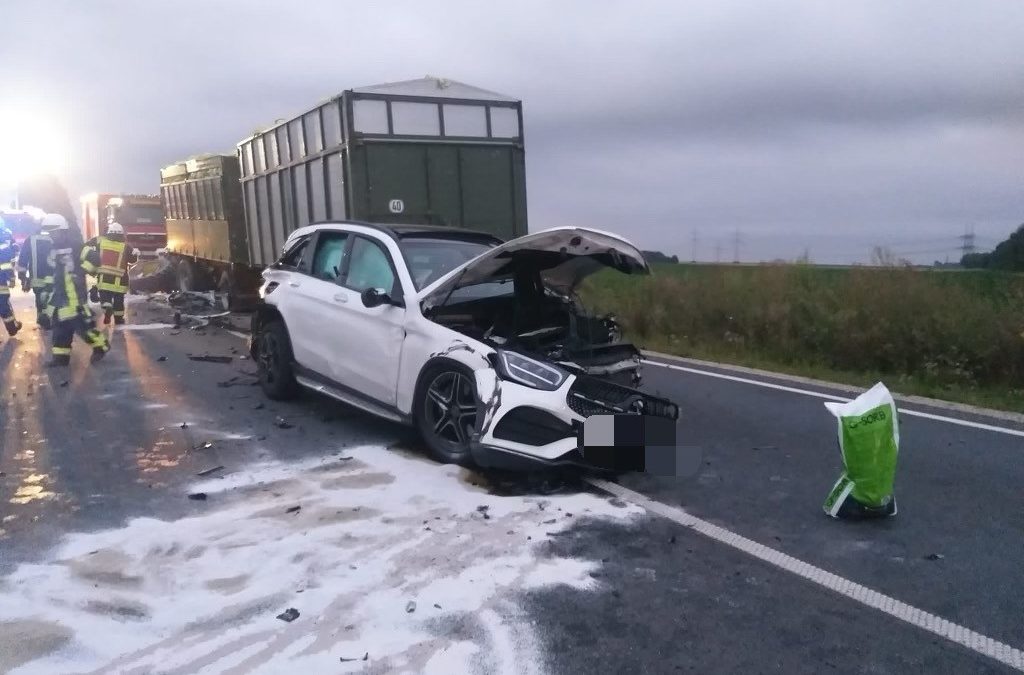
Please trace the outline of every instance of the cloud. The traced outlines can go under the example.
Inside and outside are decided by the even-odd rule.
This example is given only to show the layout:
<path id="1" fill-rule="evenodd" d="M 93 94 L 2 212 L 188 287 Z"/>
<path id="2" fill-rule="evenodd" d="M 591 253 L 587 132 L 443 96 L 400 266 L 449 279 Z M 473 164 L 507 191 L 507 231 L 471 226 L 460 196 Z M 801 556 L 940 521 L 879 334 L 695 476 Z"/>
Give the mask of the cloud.
<path id="1" fill-rule="evenodd" d="M 813 240 L 839 254 L 844 247 L 864 250 L 898 233 L 900 240 L 957 235 L 970 223 L 984 236 L 1000 239 L 1024 218 L 1019 162 L 1012 152 L 1024 130 L 1024 53 L 1018 48 L 1024 5 L 1001 2 L 713 2 L 550 3 L 394 2 L 382 7 L 334 2 L 279 3 L 183 0 L 175 3 L 85 2 L 8 2 L 0 56 L 5 78 L 27 99 L 61 114 L 75 141 L 69 179 L 73 189 L 154 190 L 159 166 L 197 152 L 228 149 L 253 130 L 350 87 L 435 73 L 523 98 L 525 110 L 530 218 L 534 227 L 569 221 L 616 229 L 648 245 L 686 252 L 693 228 L 709 242 L 740 227 L 752 243 L 747 257 L 794 256 Z"/>

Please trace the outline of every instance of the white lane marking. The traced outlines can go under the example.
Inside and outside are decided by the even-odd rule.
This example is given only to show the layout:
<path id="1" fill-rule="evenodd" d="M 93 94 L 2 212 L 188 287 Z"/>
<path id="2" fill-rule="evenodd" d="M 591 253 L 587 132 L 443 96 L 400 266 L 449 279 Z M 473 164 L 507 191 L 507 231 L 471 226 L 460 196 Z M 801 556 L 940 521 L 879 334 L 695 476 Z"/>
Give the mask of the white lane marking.
<path id="1" fill-rule="evenodd" d="M 644 364 L 657 366 L 673 370 L 752 385 L 781 391 L 836 401 L 847 402 L 853 399 L 845 397 L 742 377 L 648 360 L 644 360 Z M 1024 437 L 1024 430 L 1020 430 L 967 420 L 898 407 L 898 411 L 902 414 L 988 431 L 1020 437 Z"/>
<path id="2" fill-rule="evenodd" d="M 225 331 L 230 334 L 243 340 L 248 340 L 250 335 L 238 331 L 230 330 Z"/>
<path id="3" fill-rule="evenodd" d="M 1024 652 L 986 636 L 805 562 L 696 517 L 679 508 L 666 505 L 620 485 L 602 479 L 588 478 L 590 484 L 604 491 L 693 530 L 714 540 L 853 600 L 865 606 L 877 609 L 899 620 L 920 628 L 1020 671 L 1024 672 Z"/>

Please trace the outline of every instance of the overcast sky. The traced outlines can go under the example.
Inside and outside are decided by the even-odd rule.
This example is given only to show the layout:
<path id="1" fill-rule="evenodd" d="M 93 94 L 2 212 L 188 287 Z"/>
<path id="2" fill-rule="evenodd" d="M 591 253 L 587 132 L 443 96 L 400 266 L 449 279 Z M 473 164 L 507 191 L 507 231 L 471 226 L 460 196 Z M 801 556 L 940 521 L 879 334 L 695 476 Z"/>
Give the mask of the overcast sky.
<path id="1" fill-rule="evenodd" d="M 743 260 L 794 258 L 807 248 L 815 262 L 866 260 L 872 244 L 886 244 L 920 262 L 955 256 L 956 237 L 972 224 L 983 244 L 1004 239 L 1024 218 L 1024 4 L 1018 0 L 957 2 L 834 1 L 574 2 L 389 2 L 373 8 L 367 2 L 234 0 L 0 0 L 0 110 L 12 100 L 44 109 L 70 139 L 65 179 L 73 195 L 90 190 L 156 192 L 160 167 L 199 152 L 229 150 L 250 132 L 348 88 L 437 74 L 524 100 L 530 227 L 584 224 L 620 232 L 641 245 L 691 258 L 694 232 L 700 260 L 731 260 L 737 231 Z"/>

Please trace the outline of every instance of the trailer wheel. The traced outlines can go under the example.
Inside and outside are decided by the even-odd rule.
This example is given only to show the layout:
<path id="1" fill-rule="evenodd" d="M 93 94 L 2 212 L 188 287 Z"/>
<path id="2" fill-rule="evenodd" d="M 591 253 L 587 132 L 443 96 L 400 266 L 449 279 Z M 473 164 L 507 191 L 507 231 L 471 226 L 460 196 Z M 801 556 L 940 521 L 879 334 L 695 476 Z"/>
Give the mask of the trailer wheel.
<path id="1" fill-rule="evenodd" d="M 178 289 L 183 292 L 195 291 L 195 280 L 196 272 L 195 267 L 191 261 L 186 259 L 181 259 L 178 263 L 176 270 Z"/>

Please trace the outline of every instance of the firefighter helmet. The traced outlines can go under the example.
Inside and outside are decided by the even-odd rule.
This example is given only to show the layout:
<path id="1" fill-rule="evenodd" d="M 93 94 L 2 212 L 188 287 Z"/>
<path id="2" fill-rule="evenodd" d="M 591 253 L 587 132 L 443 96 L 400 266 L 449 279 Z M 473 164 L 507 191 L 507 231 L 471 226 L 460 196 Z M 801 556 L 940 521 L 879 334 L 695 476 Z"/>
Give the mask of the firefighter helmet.
<path id="1" fill-rule="evenodd" d="M 41 220 L 41 226 L 44 231 L 61 230 L 68 230 L 69 226 L 65 217 L 59 214 L 52 213 L 48 213 Z"/>
<path id="2" fill-rule="evenodd" d="M 108 224 L 107 228 L 106 233 L 110 235 L 124 235 L 124 230 L 122 225 L 116 222 Z"/>

